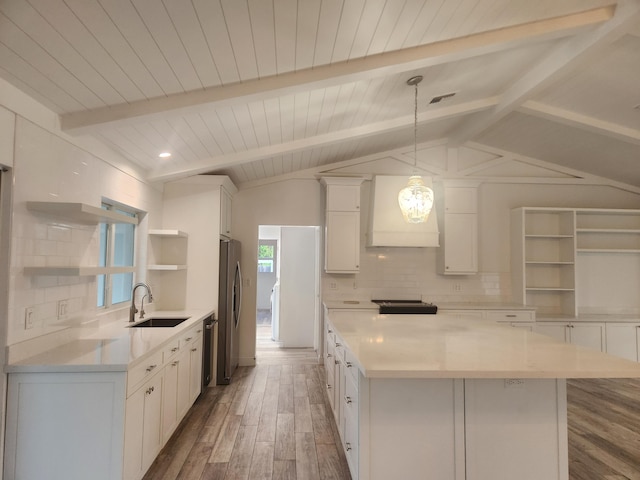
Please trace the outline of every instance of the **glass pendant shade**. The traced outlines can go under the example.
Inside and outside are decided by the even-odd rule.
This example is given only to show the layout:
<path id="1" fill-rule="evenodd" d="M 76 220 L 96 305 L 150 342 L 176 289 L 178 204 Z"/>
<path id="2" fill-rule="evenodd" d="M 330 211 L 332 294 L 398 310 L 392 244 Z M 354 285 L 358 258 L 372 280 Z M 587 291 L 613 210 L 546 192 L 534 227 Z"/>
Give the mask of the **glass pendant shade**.
<path id="1" fill-rule="evenodd" d="M 434 200 L 433 190 L 426 186 L 421 176 L 414 175 L 409 178 L 407 186 L 400 191 L 398 195 L 398 202 L 405 221 L 408 223 L 421 223 L 426 222 L 433 206 Z"/>

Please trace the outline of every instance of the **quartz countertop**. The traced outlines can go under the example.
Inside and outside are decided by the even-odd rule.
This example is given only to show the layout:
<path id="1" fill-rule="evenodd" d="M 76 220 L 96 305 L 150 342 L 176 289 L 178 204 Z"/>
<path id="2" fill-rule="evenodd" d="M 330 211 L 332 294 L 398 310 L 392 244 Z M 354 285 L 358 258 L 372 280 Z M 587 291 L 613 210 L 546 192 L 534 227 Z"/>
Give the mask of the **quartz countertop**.
<path id="1" fill-rule="evenodd" d="M 81 330 L 77 338 L 57 347 L 43 351 L 26 359 L 5 365 L 6 373 L 103 372 L 126 371 L 138 364 L 144 357 L 159 350 L 173 338 L 197 324 L 202 324 L 203 320 L 212 314 L 214 310 L 185 310 L 183 311 L 156 311 L 145 319 L 161 317 L 189 317 L 189 319 L 174 327 L 164 327 L 154 328 L 146 327 L 134 328 L 125 320 L 108 323 L 97 328 L 91 327 Z"/>
<path id="2" fill-rule="evenodd" d="M 360 370 L 365 377 L 376 378 L 640 378 L 640 364 L 586 348 L 563 343 L 543 335 L 481 319 L 459 318 L 445 314 L 427 315 L 381 315 L 369 312 L 337 311 L 330 314 L 330 321 L 346 346 L 354 356 Z"/>

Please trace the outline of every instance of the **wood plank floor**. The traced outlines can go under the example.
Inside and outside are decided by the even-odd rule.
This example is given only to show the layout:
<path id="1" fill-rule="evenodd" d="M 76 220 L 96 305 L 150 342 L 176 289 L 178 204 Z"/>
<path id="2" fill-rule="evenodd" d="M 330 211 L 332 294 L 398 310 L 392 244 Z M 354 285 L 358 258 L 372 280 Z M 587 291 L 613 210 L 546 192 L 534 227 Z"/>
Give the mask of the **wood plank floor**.
<path id="1" fill-rule="evenodd" d="M 323 367 L 319 365 L 314 351 L 305 349 L 260 351 L 257 367 L 239 367 L 230 386 L 207 387 L 199 398 L 145 476 L 143 480 L 162 480 L 265 479 L 280 480 L 349 480 L 350 476 L 322 379 L 324 375 Z"/>
<path id="2" fill-rule="evenodd" d="M 571 480 L 640 480 L 640 379 L 598 379 L 596 380 L 568 380 L 569 467 Z"/>
<path id="3" fill-rule="evenodd" d="M 258 365 L 252 368 L 240 367 L 231 385 L 210 387 L 205 390 L 145 476 L 144 480 L 282 479 L 287 480 L 350 480 L 349 472 L 322 381 L 324 372 L 312 350 L 260 350 Z M 570 480 L 640 480 L 640 380 L 569 380 L 568 385 L 569 463 Z"/>

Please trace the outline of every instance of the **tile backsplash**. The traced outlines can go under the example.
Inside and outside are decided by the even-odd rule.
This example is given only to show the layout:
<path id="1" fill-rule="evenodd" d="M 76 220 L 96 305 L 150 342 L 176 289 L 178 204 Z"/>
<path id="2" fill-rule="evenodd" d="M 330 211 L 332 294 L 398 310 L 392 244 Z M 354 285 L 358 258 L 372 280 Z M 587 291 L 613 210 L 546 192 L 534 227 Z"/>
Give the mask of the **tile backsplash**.
<path id="1" fill-rule="evenodd" d="M 438 303 L 509 303 L 511 299 L 510 272 L 481 272 L 475 275 L 440 275 L 436 273 L 436 248 L 362 248 L 359 273 L 352 275 L 323 275 L 323 298 L 329 300 L 347 299 L 351 298 L 360 299 L 388 298 L 401 299 L 421 299 Z"/>

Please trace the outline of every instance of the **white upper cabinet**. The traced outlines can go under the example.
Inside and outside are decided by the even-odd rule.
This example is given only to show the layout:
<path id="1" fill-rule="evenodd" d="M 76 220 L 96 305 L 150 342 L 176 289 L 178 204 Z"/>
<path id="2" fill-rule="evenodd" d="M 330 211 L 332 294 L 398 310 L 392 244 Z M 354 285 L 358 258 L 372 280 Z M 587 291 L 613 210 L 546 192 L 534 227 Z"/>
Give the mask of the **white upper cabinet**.
<path id="1" fill-rule="evenodd" d="M 442 218 L 443 241 L 441 247 L 438 251 L 438 273 L 448 275 L 466 275 L 478 273 L 478 247 L 477 182 L 468 182 L 447 182 L 443 187 L 442 205 L 436 207 L 443 213 Z"/>
<path id="2" fill-rule="evenodd" d="M 225 188 L 221 188 L 220 191 L 221 196 L 220 199 L 220 235 L 228 238 L 232 237 L 231 223 L 232 217 L 231 213 L 232 211 L 232 196 Z"/>
<path id="3" fill-rule="evenodd" d="M 326 187 L 325 248 L 325 272 L 330 273 L 355 273 L 359 271 L 360 255 L 360 186 L 363 180 L 362 178 L 345 177 L 324 177 L 320 180 Z"/>

